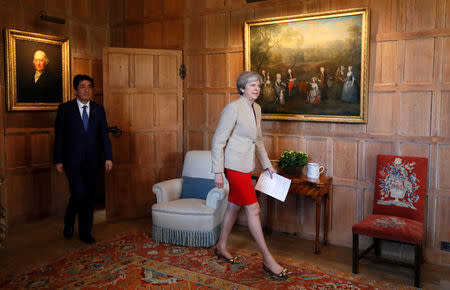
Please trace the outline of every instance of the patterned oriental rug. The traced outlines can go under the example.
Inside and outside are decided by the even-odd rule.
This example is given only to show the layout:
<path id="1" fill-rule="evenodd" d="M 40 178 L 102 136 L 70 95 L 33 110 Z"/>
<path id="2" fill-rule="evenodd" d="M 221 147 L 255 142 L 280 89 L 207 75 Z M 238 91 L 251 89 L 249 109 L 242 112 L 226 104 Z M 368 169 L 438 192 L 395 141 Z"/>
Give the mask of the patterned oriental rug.
<path id="1" fill-rule="evenodd" d="M 242 259 L 242 263 L 232 265 L 217 259 L 214 255 L 212 249 L 182 247 L 154 242 L 146 231 L 140 230 L 123 235 L 108 242 L 101 242 L 81 251 L 74 252 L 55 262 L 40 267 L 27 273 L 18 275 L 14 277 L 0 280 L 0 288 L 82 288 L 86 289 L 109 288 L 134 289 L 141 288 L 154 289 L 306 289 L 374 289 L 378 288 L 403 289 L 403 287 L 386 283 L 360 279 L 350 273 L 341 273 L 315 265 L 301 262 L 286 258 L 277 258 L 283 265 L 287 265 L 292 274 L 288 279 L 280 281 L 273 281 L 262 270 L 262 259 L 261 254 L 243 249 L 232 249 L 233 253 L 238 254 Z"/>

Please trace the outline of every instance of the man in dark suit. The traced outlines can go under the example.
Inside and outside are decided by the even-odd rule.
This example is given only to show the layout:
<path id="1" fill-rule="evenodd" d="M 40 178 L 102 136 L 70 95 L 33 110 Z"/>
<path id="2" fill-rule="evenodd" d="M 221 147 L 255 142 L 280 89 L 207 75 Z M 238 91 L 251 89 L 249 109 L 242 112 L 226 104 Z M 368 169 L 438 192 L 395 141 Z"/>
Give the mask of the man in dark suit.
<path id="1" fill-rule="evenodd" d="M 72 238 L 74 231 L 75 216 L 78 215 L 78 224 L 80 241 L 91 244 L 96 240 L 91 236 L 94 210 L 94 198 L 103 151 L 105 160 L 104 165 L 108 173 L 112 168 L 112 154 L 111 143 L 107 131 L 107 123 L 105 111 L 102 106 L 91 101 L 94 83 L 93 79 L 86 75 L 75 75 L 73 83 L 76 94 L 76 99 L 64 103 L 59 106 L 55 124 L 55 137 L 54 160 L 57 171 L 61 173 L 65 171 L 70 187 L 70 197 L 64 220 L 64 236 L 68 239 Z"/>

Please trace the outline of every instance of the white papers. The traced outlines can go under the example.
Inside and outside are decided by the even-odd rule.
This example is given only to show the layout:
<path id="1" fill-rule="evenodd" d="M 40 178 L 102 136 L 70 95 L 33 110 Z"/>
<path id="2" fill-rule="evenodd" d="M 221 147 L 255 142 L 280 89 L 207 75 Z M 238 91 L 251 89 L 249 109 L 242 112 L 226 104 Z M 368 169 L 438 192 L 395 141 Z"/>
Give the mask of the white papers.
<path id="1" fill-rule="evenodd" d="M 257 182 L 255 189 L 279 200 L 284 202 L 291 184 L 291 180 L 275 173 L 273 173 L 273 179 L 270 178 L 270 172 L 264 171 L 260 176 Z"/>

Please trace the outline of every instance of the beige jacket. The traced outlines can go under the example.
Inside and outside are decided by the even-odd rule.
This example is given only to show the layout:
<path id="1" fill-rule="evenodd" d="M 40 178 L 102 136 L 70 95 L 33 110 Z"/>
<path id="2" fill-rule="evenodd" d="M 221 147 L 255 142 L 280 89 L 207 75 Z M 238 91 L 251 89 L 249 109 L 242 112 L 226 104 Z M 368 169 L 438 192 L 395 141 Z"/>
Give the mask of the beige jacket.
<path id="1" fill-rule="evenodd" d="M 220 173 L 224 172 L 224 168 L 246 173 L 253 171 L 255 167 L 255 155 L 264 169 L 272 166 L 264 146 L 261 129 L 261 108 L 257 103 L 253 103 L 255 114 L 247 101 L 241 96 L 239 99 L 232 102 L 223 109 L 219 122 L 212 141 L 212 173 Z M 255 115 L 257 121 L 255 122 Z"/>

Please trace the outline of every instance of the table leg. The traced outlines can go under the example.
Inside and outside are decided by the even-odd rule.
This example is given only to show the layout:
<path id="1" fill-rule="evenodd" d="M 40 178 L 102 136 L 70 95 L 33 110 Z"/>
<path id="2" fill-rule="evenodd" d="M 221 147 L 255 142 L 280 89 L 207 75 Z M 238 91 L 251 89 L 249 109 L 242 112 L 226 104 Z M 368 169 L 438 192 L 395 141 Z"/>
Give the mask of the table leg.
<path id="1" fill-rule="evenodd" d="M 315 254 L 319 254 L 320 252 L 319 246 L 320 228 L 320 220 L 321 208 L 322 198 L 318 197 L 319 198 L 315 198 L 316 206 L 316 232 L 315 243 L 314 252 Z"/>
<path id="2" fill-rule="evenodd" d="M 324 233 L 324 245 L 327 245 L 328 243 L 328 239 L 329 223 L 330 205 L 330 197 L 328 192 L 325 196 L 325 210 Z"/>

